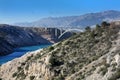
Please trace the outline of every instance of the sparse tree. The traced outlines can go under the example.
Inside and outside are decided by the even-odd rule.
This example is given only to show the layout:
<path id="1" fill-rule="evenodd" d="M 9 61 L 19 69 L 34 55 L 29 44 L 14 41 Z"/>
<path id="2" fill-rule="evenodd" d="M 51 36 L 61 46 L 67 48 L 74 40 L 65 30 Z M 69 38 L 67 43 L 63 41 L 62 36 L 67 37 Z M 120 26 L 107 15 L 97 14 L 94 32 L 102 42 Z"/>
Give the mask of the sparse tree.
<path id="1" fill-rule="evenodd" d="M 99 29 L 101 26 L 98 24 L 96 24 L 96 29 Z"/>
<path id="2" fill-rule="evenodd" d="M 105 21 L 104 20 L 101 24 L 102 27 L 105 27 L 111 25 Z"/>
<path id="3" fill-rule="evenodd" d="M 87 31 L 91 31 L 91 30 L 90 26 L 88 26 L 84 29 Z"/>

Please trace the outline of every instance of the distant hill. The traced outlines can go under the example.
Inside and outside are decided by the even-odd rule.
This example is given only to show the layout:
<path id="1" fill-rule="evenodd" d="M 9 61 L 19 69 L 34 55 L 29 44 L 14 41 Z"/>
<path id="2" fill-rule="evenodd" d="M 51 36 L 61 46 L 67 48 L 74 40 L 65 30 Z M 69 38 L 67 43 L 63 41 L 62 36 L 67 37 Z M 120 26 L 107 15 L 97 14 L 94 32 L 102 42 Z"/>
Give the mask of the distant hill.
<path id="1" fill-rule="evenodd" d="M 61 28 L 59 27 L 70 28 L 83 28 L 89 25 L 89 26 L 101 23 L 103 21 L 109 21 L 116 20 L 120 20 L 120 11 L 110 10 L 108 11 L 94 13 L 90 13 L 78 16 L 74 16 L 60 17 L 54 17 L 44 18 L 37 21 L 26 23 L 22 22 L 24 23 L 16 23 L 15 25 L 23 26 L 27 26 L 27 27 L 31 26 L 34 27 L 32 26 L 38 27 L 42 27 L 40 26 L 45 27 L 54 27 Z"/>

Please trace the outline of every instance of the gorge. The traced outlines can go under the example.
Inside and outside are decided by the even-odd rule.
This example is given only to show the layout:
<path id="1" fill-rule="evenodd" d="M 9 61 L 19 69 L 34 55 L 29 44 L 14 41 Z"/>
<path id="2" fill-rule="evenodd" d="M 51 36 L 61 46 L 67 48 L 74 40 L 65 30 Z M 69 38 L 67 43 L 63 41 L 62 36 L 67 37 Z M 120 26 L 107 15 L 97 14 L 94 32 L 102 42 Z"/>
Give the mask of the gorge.
<path id="1" fill-rule="evenodd" d="M 22 27 L 10 25 L 5 24 L 1 24 L 0 27 L 0 56 L 6 55 L 11 53 L 12 51 L 13 53 L 14 48 L 22 47 L 26 46 L 39 45 L 48 44 L 55 43 L 63 39 L 70 37 L 73 34 L 70 32 L 66 32 L 68 33 L 59 39 L 58 38 L 63 31 L 64 33 L 64 30 L 62 30 L 55 28 L 44 28 L 40 27 L 42 28 L 36 27 Z"/>

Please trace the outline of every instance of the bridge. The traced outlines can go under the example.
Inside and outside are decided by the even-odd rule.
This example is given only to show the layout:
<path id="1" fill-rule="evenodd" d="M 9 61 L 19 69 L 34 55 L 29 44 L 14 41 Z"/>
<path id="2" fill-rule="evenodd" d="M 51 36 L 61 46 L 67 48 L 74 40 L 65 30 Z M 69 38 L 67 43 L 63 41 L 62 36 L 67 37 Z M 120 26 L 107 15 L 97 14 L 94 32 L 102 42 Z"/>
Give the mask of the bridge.
<path id="1" fill-rule="evenodd" d="M 63 30 L 60 30 L 61 32 L 58 38 L 59 39 L 65 34 L 68 32 L 83 32 L 85 30 L 79 29 L 67 29 L 69 30 L 65 30 L 63 33 Z"/>
<path id="2" fill-rule="evenodd" d="M 82 29 L 66 29 L 60 28 L 62 29 L 58 28 L 46 28 L 47 33 L 44 35 L 42 35 L 42 37 L 50 41 L 55 41 L 53 42 L 61 41 L 59 40 L 70 38 L 68 37 L 72 36 L 73 33 L 71 32 L 77 33 L 85 31 Z"/>

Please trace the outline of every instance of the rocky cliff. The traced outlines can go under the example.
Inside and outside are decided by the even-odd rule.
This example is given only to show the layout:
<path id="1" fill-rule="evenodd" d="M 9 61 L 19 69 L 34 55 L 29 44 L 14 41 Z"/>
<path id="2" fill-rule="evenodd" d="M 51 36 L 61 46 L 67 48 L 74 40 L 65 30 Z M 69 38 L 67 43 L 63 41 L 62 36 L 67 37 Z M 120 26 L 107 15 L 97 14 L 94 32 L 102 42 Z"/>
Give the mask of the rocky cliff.
<path id="1" fill-rule="evenodd" d="M 58 41 L 58 37 L 60 34 L 60 30 L 55 28 L 43 28 L 27 27 L 21 27 L 9 25 L 3 24 L 1 24 L 0 27 L 0 55 L 8 54 L 9 53 L 13 51 L 13 48 L 25 46 L 34 45 L 41 44 L 45 44 L 54 43 Z M 69 36 L 71 35 L 70 33 Z"/>
<path id="2" fill-rule="evenodd" d="M 20 58 L 18 58 L 8 62 L 9 63 L 3 64 L 0 68 L 0 79 L 3 80 L 119 80 L 120 76 L 120 45 L 119 47 L 120 41 L 120 25 L 110 25 L 110 26 L 105 24 L 101 26 L 97 25 L 95 29 L 91 30 L 92 29 L 86 29 L 86 31 L 79 34 L 73 36 L 68 39 L 55 44 L 54 45 L 47 48 L 31 52 L 29 52 L 25 55 Z"/>

